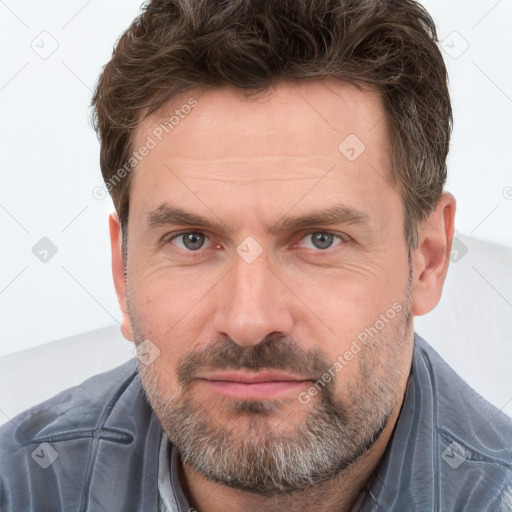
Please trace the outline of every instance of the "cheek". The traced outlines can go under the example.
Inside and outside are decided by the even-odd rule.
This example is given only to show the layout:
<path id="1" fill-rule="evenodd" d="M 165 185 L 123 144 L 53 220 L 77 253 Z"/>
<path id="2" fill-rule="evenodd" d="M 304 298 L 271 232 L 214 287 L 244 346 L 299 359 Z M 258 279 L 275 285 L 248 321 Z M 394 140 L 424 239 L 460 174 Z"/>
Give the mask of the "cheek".
<path id="1" fill-rule="evenodd" d="M 222 276 L 217 268 L 182 267 L 172 266 L 164 263 L 157 266 L 148 265 L 148 269 L 141 272 L 135 272 L 128 276 L 128 286 L 132 303 L 136 306 L 138 312 L 142 314 L 145 322 L 155 328 L 170 329 L 178 326 L 182 320 L 194 315 L 201 310 L 201 302 L 205 298 Z"/>
<path id="2" fill-rule="evenodd" d="M 339 350 L 344 351 L 346 342 L 357 336 L 363 329 L 372 325 L 396 303 L 403 300 L 406 269 L 388 268 L 373 262 L 363 264 L 349 263 L 342 268 L 318 269 L 300 269 L 296 272 L 289 272 L 284 279 L 289 289 L 300 299 L 298 303 L 301 313 L 297 315 L 297 323 L 302 324 L 308 323 L 308 327 L 316 330 L 317 338 L 324 337 L 331 338 L 331 344 L 339 345 Z M 399 277 L 403 274 L 403 280 Z"/>
<path id="3" fill-rule="evenodd" d="M 158 366 L 173 372 L 186 353 L 194 348 L 195 341 L 199 336 L 201 328 L 204 324 L 204 305 L 208 303 L 202 299 L 208 291 L 207 283 L 200 284 L 201 280 L 188 279 L 184 276 L 178 276 L 178 271 L 167 269 L 146 273 L 137 278 L 128 279 L 128 285 L 130 301 L 130 317 L 138 339 L 148 339 L 158 347 L 160 353 Z"/>
<path id="4" fill-rule="evenodd" d="M 384 269 L 374 274 L 359 272 L 359 279 L 354 271 L 346 274 L 340 273 L 323 284 L 320 280 L 299 280 L 294 284 L 297 295 L 305 298 L 300 317 L 300 338 L 322 350 L 331 363 L 330 371 L 335 375 L 336 393 L 345 394 L 347 382 L 356 388 L 361 387 L 362 369 L 360 364 L 364 361 L 380 374 L 379 366 L 394 364 L 392 345 L 401 342 L 397 337 L 403 337 L 402 328 L 406 315 L 405 292 L 406 273 L 404 269 L 400 271 L 404 276 L 403 280 L 397 278 L 401 275 L 394 269 L 394 279 L 389 276 L 384 276 Z M 325 374 L 326 379 L 333 378 Z"/>

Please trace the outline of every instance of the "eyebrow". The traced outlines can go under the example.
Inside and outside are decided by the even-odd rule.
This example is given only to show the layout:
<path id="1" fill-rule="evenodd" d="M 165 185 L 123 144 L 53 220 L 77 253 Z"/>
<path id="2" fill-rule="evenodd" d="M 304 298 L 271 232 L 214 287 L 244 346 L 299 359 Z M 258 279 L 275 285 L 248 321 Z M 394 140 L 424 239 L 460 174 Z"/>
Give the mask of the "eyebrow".
<path id="1" fill-rule="evenodd" d="M 269 234 L 276 234 L 280 232 L 289 232 L 303 229 L 317 225 L 354 224 L 372 225 L 372 216 L 366 211 L 343 205 L 336 206 L 307 214 L 302 216 L 288 217 L 283 217 L 267 230 Z M 227 224 L 218 220 L 208 218 L 165 203 L 151 211 L 147 212 L 147 225 L 152 226 L 163 226 L 168 224 L 195 226 L 213 231 L 233 233 L 237 231 L 236 226 Z"/>
<path id="2" fill-rule="evenodd" d="M 279 232 L 299 230 L 318 225 L 351 224 L 357 224 L 372 225 L 372 217 L 368 212 L 344 205 L 338 205 L 336 206 L 302 216 L 290 217 L 285 217 L 275 223 L 269 231 L 269 233 L 274 234 Z"/>
<path id="3" fill-rule="evenodd" d="M 166 203 L 151 211 L 147 212 L 147 224 L 150 226 L 161 226 L 170 224 L 183 225 L 198 226 L 210 229 L 216 231 L 227 231 L 231 232 L 235 231 L 234 226 L 229 226 L 222 222 L 214 219 L 209 219 L 205 217 L 168 204 Z"/>

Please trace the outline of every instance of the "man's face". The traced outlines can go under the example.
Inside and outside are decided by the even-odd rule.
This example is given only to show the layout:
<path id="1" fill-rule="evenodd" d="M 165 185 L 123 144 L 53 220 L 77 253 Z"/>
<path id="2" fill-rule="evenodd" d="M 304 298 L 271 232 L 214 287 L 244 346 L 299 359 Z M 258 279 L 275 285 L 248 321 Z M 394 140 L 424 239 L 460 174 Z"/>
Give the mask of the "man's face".
<path id="1" fill-rule="evenodd" d="M 412 289 L 408 251 L 403 232 L 404 215 L 401 198 L 385 167 L 388 133 L 380 95 L 338 82 L 328 81 L 303 85 L 281 85 L 263 98 L 248 100 L 232 90 L 222 88 L 187 94 L 169 104 L 163 114 L 146 119 L 135 135 L 134 151 L 148 144 L 148 135 L 156 143 L 136 168 L 131 186 L 128 232 L 127 296 L 134 341 L 157 356 L 150 364 L 139 363 L 141 378 L 151 404 L 169 438 L 178 446 L 183 462 L 213 481 L 261 494 L 299 490 L 333 477 L 368 449 L 400 405 L 412 355 L 411 303 Z M 157 125 L 172 116 L 177 108 L 182 114 L 162 138 Z"/>

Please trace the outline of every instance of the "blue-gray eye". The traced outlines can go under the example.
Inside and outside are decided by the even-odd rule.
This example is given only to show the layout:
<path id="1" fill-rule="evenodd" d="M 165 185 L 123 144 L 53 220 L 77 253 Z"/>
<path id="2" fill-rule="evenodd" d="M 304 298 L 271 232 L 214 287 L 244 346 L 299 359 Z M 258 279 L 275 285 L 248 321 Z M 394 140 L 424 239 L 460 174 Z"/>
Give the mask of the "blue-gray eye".
<path id="1" fill-rule="evenodd" d="M 205 235 L 201 233 L 197 232 L 187 232 L 189 233 L 184 233 L 176 237 L 175 240 L 181 240 L 185 248 L 189 250 L 194 251 L 200 249 L 203 245 L 205 241 Z"/>
<path id="2" fill-rule="evenodd" d="M 311 240 L 314 246 L 319 249 L 326 249 L 330 247 L 333 243 L 335 235 L 325 232 L 316 232 L 310 234 Z"/>

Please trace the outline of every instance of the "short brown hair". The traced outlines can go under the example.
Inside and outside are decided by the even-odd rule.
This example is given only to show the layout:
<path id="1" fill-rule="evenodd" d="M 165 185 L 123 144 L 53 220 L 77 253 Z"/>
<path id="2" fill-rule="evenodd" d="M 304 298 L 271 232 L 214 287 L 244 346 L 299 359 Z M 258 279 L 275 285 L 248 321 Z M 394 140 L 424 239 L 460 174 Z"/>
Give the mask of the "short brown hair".
<path id="1" fill-rule="evenodd" d="M 110 60 L 103 69 L 92 100 L 94 126 L 100 138 L 100 167 L 106 184 L 131 157 L 134 131 L 141 121 L 154 113 L 175 96 L 194 88 L 233 86 L 249 94 L 260 92 L 281 81 L 302 82 L 332 77 L 353 83 L 361 82 L 377 88 L 382 95 L 390 134 L 389 146 L 392 178 L 398 184 L 405 211 L 404 235 L 410 249 L 417 249 L 419 224 L 436 208 L 446 179 L 446 162 L 452 125 L 452 115 L 446 67 L 439 49 L 435 24 L 425 9 L 414 0 L 153 0 L 144 5 L 141 13 L 119 39 Z M 126 233 L 125 222 L 128 218 L 130 172 L 119 185 L 108 188 Z"/>

